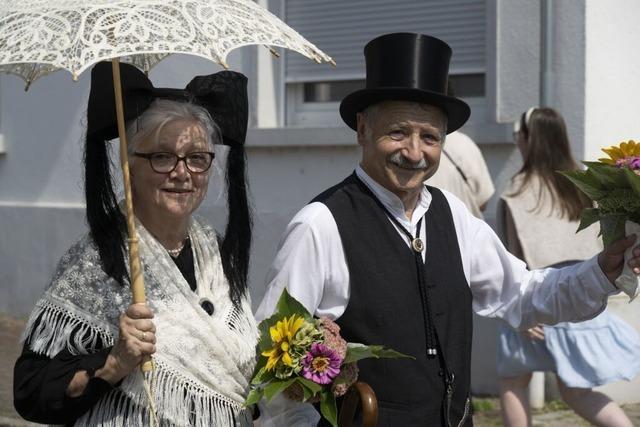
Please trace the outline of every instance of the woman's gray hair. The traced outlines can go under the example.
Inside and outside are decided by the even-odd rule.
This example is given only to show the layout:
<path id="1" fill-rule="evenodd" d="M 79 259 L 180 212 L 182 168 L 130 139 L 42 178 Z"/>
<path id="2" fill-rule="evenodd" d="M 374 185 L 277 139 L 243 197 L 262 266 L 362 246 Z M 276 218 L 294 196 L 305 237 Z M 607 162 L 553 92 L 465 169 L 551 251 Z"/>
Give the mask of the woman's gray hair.
<path id="1" fill-rule="evenodd" d="M 176 120 L 194 120 L 204 128 L 208 145 L 212 150 L 214 145 L 222 142 L 221 131 L 206 109 L 193 103 L 176 101 L 164 99 L 156 99 L 151 104 L 149 108 L 139 117 L 133 120 L 128 124 L 126 134 L 127 134 L 129 159 L 131 163 L 134 158 L 133 154 L 140 143 L 150 138 L 157 144 L 163 128 L 168 124 Z"/>

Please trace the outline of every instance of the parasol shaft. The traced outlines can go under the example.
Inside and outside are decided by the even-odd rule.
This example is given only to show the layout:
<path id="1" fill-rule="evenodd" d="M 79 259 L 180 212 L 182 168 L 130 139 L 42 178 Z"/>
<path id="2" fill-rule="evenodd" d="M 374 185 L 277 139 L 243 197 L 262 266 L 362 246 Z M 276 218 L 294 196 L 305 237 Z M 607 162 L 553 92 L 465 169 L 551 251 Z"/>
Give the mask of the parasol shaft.
<path id="1" fill-rule="evenodd" d="M 112 62 L 115 97 L 116 112 L 120 145 L 120 157 L 123 176 L 123 182 L 125 197 L 125 204 L 129 249 L 129 259 L 132 294 L 134 303 L 146 303 L 144 282 L 142 273 L 138 247 L 138 240 L 135 225 L 135 219 L 133 209 L 129 164 L 128 159 L 128 147 L 126 137 L 120 73 L 119 58 L 113 58 Z M 150 357 L 142 361 L 141 370 L 145 372 L 152 370 L 153 366 Z"/>

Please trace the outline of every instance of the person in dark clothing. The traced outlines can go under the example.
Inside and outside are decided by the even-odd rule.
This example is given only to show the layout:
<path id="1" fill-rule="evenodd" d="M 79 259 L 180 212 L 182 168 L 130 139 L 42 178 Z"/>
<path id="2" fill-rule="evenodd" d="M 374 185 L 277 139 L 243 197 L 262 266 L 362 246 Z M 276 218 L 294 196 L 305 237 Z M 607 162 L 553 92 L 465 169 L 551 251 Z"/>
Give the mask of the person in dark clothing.
<path id="1" fill-rule="evenodd" d="M 246 76 L 229 71 L 194 78 L 185 90 L 154 88 L 143 73 L 131 65 L 120 64 L 128 132 L 133 207 L 148 304 L 132 304 L 129 274 L 125 261 L 129 249 L 124 240 L 124 219 L 111 183 L 108 141 L 117 136 L 111 63 L 98 63 L 92 71 L 85 153 L 85 179 L 88 223 L 91 230 L 64 255 L 47 290 L 36 305 L 27 324 L 23 351 L 16 363 L 14 373 L 14 407 L 26 420 L 54 424 L 120 426 L 127 425 L 212 425 L 221 426 L 252 425 L 252 413 L 244 405 L 255 360 L 257 333 L 247 289 L 247 272 L 251 233 L 251 221 L 246 194 L 244 141 L 247 124 Z M 220 144 L 228 145 L 229 221 L 224 238 L 192 214 L 206 196 L 211 170 L 220 167 L 213 160 Z M 138 368 L 143 358 L 153 355 L 155 368 L 144 376 Z"/>
<path id="2" fill-rule="evenodd" d="M 437 170 L 445 136 L 464 125 L 471 111 L 463 101 L 446 95 L 450 49 L 446 43 L 428 35 L 396 33 L 378 37 L 366 45 L 366 88 L 350 94 L 341 102 L 340 113 L 346 124 L 355 131 L 363 155 L 354 173 L 303 208 L 289 223 L 267 278 L 268 288 L 256 315 L 259 320 L 270 316 L 284 287 L 314 315 L 335 318 L 346 341 L 387 345 L 416 359 L 367 360 L 359 364 L 359 379 L 370 384 L 377 395 L 379 410 L 378 426 L 470 425 L 470 364 L 473 311 L 483 316 L 503 318 L 515 328 L 526 328 L 539 322 L 548 323 L 593 317 L 605 307 L 608 295 L 619 291 L 612 284 L 622 270 L 625 249 L 633 244 L 635 236 L 619 241 L 588 261 L 559 270 L 528 271 L 524 263 L 511 255 L 486 223 L 472 215 L 460 200 L 450 193 L 422 184 Z M 312 406 L 279 400 L 263 411 L 278 425 L 294 425 L 287 420 L 301 420 L 309 426 L 315 423 Z M 640 274 L 640 247 L 629 265 Z"/>

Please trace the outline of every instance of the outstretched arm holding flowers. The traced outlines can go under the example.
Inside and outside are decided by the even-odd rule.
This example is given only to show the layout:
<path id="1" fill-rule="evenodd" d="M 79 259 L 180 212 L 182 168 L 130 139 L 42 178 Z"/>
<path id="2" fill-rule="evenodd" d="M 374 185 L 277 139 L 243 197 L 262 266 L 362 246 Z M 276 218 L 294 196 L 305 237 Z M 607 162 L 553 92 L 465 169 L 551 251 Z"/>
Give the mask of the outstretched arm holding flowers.
<path id="1" fill-rule="evenodd" d="M 587 166 L 586 170 L 563 172 L 575 185 L 596 203 L 596 208 L 585 209 L 582 213 L 579 231 L 599 221 L 605 249 L 598 258 L 599 265 L 605 274 L 616 287 L 624 292 L 632 299 L 638 295 L 640 267 L 640 249 L 632 247 L 636 239 L 635 235 L 640 232 L 640 143 L 630 140 L 602 150 L 610 157 L 600 159 L 596 162 L 582 162 Z"/>

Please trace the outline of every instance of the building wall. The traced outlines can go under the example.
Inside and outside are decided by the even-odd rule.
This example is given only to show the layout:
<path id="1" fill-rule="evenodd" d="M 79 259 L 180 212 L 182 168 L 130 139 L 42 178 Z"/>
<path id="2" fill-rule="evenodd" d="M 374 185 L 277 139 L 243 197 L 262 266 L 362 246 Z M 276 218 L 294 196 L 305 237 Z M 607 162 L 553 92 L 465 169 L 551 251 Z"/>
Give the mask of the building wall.
<path id="1" fill-rule="evenodd" d="M 616 0 L 604 2 L 591 0 L 586 3 L 585 17 L 586 27 L 585 36 L 586 54 L 584 70 L 585 76 L 585 91 L 584 158 L 594 160 L 603 156 L 600 147 L 614 145 L 629 139 L 640 140 L 640 126 L 638 102 L 640 98 L 640 79 L 637 74 L 640 67 L 640 54 L 638 48 L 640 41 L 640 29 L 637 24 L 640 13 L 640 2 L 632 0 Z"/>

